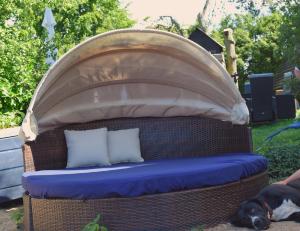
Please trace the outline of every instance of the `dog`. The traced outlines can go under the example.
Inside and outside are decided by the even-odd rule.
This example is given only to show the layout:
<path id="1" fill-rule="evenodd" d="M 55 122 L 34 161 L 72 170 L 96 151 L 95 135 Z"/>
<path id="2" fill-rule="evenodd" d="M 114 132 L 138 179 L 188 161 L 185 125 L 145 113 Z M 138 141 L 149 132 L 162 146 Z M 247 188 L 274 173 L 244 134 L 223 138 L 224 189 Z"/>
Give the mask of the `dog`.
<path id="1" fill-rule="evenodd" d="M 265 230 L 269 228 L 271 221 L 291 221 L 300 222 L 300 181 L 296 182 L 292 182 L 287 185 L 277 184 L 273 184 L 266 187 L 260 191 L 256 197 L 241 203 L 238 210 L 231 219 L 231 224 L 235 226 L 242 227 L 246 227 L 251 228 L 257 230 Z"/>

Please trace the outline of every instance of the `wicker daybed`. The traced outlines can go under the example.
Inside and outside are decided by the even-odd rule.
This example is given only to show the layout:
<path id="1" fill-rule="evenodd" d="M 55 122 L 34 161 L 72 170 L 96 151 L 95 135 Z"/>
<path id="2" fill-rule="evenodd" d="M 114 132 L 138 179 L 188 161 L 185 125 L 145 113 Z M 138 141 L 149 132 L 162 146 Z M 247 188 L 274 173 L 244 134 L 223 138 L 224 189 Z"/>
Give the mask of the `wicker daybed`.
<path id="1" fill-rule="evenodd" d="M 106 127 L 110 130 L 139 128 L 141 151 L 145 162 L 153 160 L 212 156 L 225 154 L 251 153 L 252 149 L 251 131 L 247 126 L 248 120 L 248 112 L 244 102 L 226 70 L 206 51 L 192 42 L 171 33 L 149 30 L 119 30 L 97 36 L 81 44 L 62 57 L 46 74 L 39 85 L 32 100 L 22 126 L 21 136 L 25 139 L 24 150 L 24 164 L 26 172 L 45 170 L 64 169 L 67 163 L 67 149 L 64 130 L 83 130 Z M 25 212 L 24 219 L 25 231 L 51 231 L 80 230 L 98 214 L 101 214 L 101 221 L 110 231 L 159 230 L 187 230 L 200 225 L 211 226 L 228 221 L 241 201 L 253 196 L 269 182 L 265 170 L 233 182 L 220 185 L 130 197 L 117 197 L 81 200 L 69 198 L 37 198 L 26 192 L 23 199 Z"/>

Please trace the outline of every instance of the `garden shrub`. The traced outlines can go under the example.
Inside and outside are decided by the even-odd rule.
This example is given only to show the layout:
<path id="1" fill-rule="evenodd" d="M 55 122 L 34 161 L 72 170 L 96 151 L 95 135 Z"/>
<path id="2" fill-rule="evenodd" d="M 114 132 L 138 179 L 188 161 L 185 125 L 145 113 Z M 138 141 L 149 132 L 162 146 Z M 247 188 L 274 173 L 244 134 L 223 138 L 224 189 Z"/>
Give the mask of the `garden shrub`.
<path id="1" fill-rule="evenodd" d="M 2 114 L 0 112 L 0 129 L 3 128 L 15 127 L 21 124 L 23 118 L 25 114 L 24 113 L 19 111 L 14 111 L 16 112 L 6 112 Z"/>
<path id="2" fill-rule="evenodd" d="M 271 178 L 278 179 L 284 178 L 290 175 L 300 168 L 300 149 L 299 144 L 295 143 L 297 144 L 275 145 L 267 147 L 264 153 L 264 156 L 268 158 L 269 162 L 269 174 Z"/>
<path id="3" fill-rule="evenodd" d="M 286 82 L 287 86 L 288 86 L 291 91 L 291 92 L 300 103 L 300 80 L 295 78 L 294 78 L 290 80 L 287 80 Z"/>
<path id="4" fill-rule="evenodd" d="M 96 218 L 91 222 L 84 227 L 82 231 L 108 231 L 108 229 L 104 226 L 100 226 L 99 223 L 100 218 L 100 214 L 98 214 Z"/>
<path id="5" fill-rule="evenodd" d="M 14 210 L 11 215 L 11 219 L 16 223 L 17 228 L 21 228 L 23 225 L 24 210 L 23 208 L 19 208 L 15 210 Z"/>

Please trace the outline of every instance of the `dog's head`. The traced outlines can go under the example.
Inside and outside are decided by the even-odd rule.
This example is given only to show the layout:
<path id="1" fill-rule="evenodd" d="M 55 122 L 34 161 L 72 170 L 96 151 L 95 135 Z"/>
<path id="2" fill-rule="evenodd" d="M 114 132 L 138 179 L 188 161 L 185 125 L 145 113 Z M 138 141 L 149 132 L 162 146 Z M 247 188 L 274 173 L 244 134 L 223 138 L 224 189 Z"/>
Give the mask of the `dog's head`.
<path id="1" fill-rule="evenodd" d="M 236 225 L 234 226 L 253 228 L 256 230 L 263 230 L 268 229 L 270 224 L 270 220 L 268 216 L 269 212 L 264 203 L 261 199 L 253 199 L 246 201 L 242 202 L 238 210 L 231 220 L 231 224 Z"/>

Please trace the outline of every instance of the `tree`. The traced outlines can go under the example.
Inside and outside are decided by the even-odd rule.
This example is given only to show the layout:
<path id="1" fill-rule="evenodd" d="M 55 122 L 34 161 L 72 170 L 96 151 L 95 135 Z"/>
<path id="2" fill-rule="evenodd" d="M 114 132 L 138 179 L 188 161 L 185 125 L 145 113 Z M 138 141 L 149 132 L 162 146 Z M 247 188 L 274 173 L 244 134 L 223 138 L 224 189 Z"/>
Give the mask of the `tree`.
<path id="1" fill-rule="evenodd" d="M 198 13 L 197 17 L 197 21 L 200 28 L 205 31 L 207 30 L 207 22 L 208 8 L 211 3 L 211 0 L 206 0 L 203 8 L 202 11 Z"/>
<path id="2" fill-rule="evenodd" d="M 282 25 L 280 29 L 280 47 L 286 60 L 296 65 L 300 65 L 300 23 L 299 25 L 300 19 L 300 2 L 295 0 L 290 0 L 292 1 L 283 1 L 285 2 L 280 4 L 282 5 L 277 5 L 283 13 L 284 14 L 283 21 Z"/>
<path id="3" fill-rule="evenodd" d="M 216 17 L 216 10 L 219 13 L 224 10 L 224 5 L 227 0 L 205 0 L 203 7 L 201 8 L 197 16 L 196 24 L 198 28 L 202 29 L 203 31 L 207 32 L 211 24 L 214 17 L 215 15 Z"/>
<path id="4" fill-rule="evenodd" d="M 228 16 L 221 22 L 221 26 L 218 30 L 213 32 L 212 35 L 216 40 L 223 44 L 223 30 L 226 28 L 232 28 L 234 31 L 234 35 L 236 42 L 236 52 L 238 56 L 237 60 L 240 85 L 242 87 L 245 80 L 250 73 L 276 72 L 278 66 L 282 63 L 283 57 L 280 47 L 280 30 L 282 23 L 282 14 L 274 11 L 272 14 L 261 17 L 256 17 L 251 14 Z"/>
<path id="5" fill-rule="evenodd" d="M 205 31 L 207 31 L 209 28 L 211 24 L 213 19 L 216 15 L 217 14 L 223 14 L 225 9 L 225 5 L 229 2 L 231 2 L 235 3 L 236 7 L 241 10 L 249 13 L 254 16 L 258 16 L 267 9 L 272 9 L 277 1 L 281 2 L 281 0 L 204 0 L 206 1 L 201 1 L 203 6 L 199 9 L 199 12 L 197 16 L 197 21 L 198 27 Z"/>
<path id="6" fill-rule="evenodd" d="M 1 0 L 0 5 L 0 92 L 0 127 L 13 126 L 20 123 L 37 83 L 48 68 L 45 64 L 46 46 L 44 42 L 46 36 L 46 32 L 41 25 L 43 18 L 45 7 L 52 8 L 57 24 L 55 28 L 56 33 L 55 38 L 55 44 L 58 49 L 60 55 L 64 53 L 72 47 L 86 38 L 108 30 L 130 27 L 134 22 L 128 18 L 126 10 L 121 8 L 118 0 L 69 0 L 71 1 L 57 0 L 50 1 L 42 0 Z"/>
<path id="7" fill-rule="evenodd" d="M 300 63 L 300 23 L 299 25 L 300 19 L 300 2 L 296 0 L 285 0 L 275 6 L 282 11 L 284 15 L 283 19 L 283 23 L 280 29 L 280 47 L 284 56 L 284 61 L 299 67 Z M 286 84 L 290 86 L 291 91 L 295 96 L 300 103 L 300 79 L 296 78 L 286 81 Z"/>
<path id="8" fill-rule="evenodd" d="M 178 23 L 176 19 L 175 19 L 171 16 L 160 16 L 153 24 L 151 27 L 155 29 L 166 31 L 178 34 L 182 36 L 186 35 L 184 29 L 182 29 L 180 24 Z"/>
<path id="9" fill-rule="evenodd" d="M 246 11 L 254 16 L 258 16 L 261 14 L 261 10 L 266 7 L 270 9 L 274 6 L 275 2 L 278 2 L 275 0 L 231 0 L 229 1 L 234 2 L 237 4 L 237 8 L 240 9 L 242 9 Z M 281 0 L 277 0 L 279 1 Z"/>

